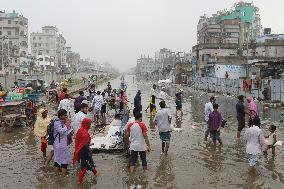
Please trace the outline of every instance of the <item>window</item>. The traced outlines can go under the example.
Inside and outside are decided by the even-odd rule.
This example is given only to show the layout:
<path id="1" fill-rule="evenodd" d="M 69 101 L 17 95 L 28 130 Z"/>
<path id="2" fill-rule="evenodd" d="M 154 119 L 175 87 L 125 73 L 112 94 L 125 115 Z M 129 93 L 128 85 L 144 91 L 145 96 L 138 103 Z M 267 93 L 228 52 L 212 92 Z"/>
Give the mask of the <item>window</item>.
<path id="1" fill-rule="evenodd" d="M 49 43 L 45 43 L 46 47 L 49 47 Z"/>
<path id="2" fill-rule="evenodd" d="M 17 63 L 17 59 L 15 59 L 15 63 Z"/>
<path id="3" fill-rule="evenodd" d="M 38 46 L 41 47 L 41 43 L 38 43 Z"/>
<path id="4" fill-rule="evenodd" d="M 33 37 L 33 40 L 37 39 L 35 38 L 37 37 Z"/>
<path id="5" fill-rule="evenodd" d="M 46 49 L 46 53 L 49 53 L 51 51 L 47 50 Z"/>
<path id="6" fill-rule="evenodd" d="M 15 24 L 18 24 L 18 21 L 15 21 Z"/>
<path id="7" fill-rule="evenodd" d="M 9 46 L 12 46 L 13 45 L 12 41 L 9 41 Z"/>
<path id="8" fill-rule="evenodd" d="M 41 37 L 39 37 L 39 40 L 41 40 Z"/>
<path id="9" fill-rule="evenodd" d="M 7 34 L 10 35 L 11 35 L 11 31 L 7 31 Z"/>
<path id="10" fill-rule="evenodd" d="M 8 24 L 11 24 L 11 20 L 8 20 Z"/>
<path id="11" fill-rule="evenodd" d="M 43 61 L 43 58 L 40 58 L 37 60 L 42 61 Z"/>
<path id="12" fill-rule="evenodd" d="M 2 31 L 0 31 L 0 35 L 2 35 Z"/>
<path id="13" fill-rule="evenodd" d="M 37 47 L 37 43 L 34 43 L 34 47 Z"/>

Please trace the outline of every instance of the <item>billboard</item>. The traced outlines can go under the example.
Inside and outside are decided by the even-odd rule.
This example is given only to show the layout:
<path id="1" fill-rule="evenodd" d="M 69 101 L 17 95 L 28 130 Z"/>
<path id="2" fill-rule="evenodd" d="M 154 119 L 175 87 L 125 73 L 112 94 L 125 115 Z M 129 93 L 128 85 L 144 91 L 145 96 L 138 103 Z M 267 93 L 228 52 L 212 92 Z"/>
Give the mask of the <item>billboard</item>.
<path id="1" fill-rule="evenodd" d="M 238 79 L 242 77 L 246 77 L 246 69 L 245 65 L 223 65 L 217 64 L 214 66 L 215 76 L 215 77 L 220 78 L 226 78 L 226 74 L 228 79 Z"/>

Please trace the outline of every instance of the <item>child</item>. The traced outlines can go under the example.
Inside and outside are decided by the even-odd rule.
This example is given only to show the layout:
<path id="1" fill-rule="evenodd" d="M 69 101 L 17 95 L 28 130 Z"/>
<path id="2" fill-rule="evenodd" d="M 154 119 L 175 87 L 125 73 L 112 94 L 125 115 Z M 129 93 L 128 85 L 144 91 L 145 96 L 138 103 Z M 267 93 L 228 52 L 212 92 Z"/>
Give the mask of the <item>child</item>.
<path id="1" fill-rule="evenodd" d="M 272 151 L 272 153 L 275 157 L 275 148 L 274 144 L 277 142 L 276 137 L 276 132 L 275 134 L 276 128 L 276 126 L 274 125 L 270 125 L 269 129 L 270 133 L 269 135 L 264 138 L 268 138 L 268 143 L 266 149 L 264 151 L 264 155 L 267 155 L 268 148 L 269 150 L 271 147 Z"/>
<path id="2" fill-rule="evenodd" d="M 210 135 L 213 141 L 214 145 L 216 145 L 216 141 L 217 139 L 221 146 L 222 144 L 222 142 L 220 136 L 220 129 L 222 122 L 222 117 L 220 113 L 218 111 L 218 104 L 214 104 L 213 107 L 213 112 L 209 114 L 209 127 Z"/>
<path id="3" fill-rule="evenodd" d="M 155 117 L 156 113 L 156 104 L 155 106 L 156 96 L 155 95 L 151 95 L 151 97 L 149 101 L 149 104 L 145 111 L 147 112 L 148 108 L 150 108 L 150 113 L 151 117 Z"/>
<path id="4" fill-rule="evenodd" d="M 95 176 L 97 173 L 96 166 L 93 160 L 92 155 L 90 148 L 91 143 L 90 145 L 91 140 L 90 135 L 88 132 L 89 128 L 90 130 L 91 123 L 91 119 L 87 118 L 84 118 L 82 122 L 81 127 L 76 134 L 75 143 L 75 149 L 73 161 L 73 164 L 76 164 L 80 159 L 81 169 L 81 170 L 78 176 L 78 184 L 81 184 L 83 180 L 84 176 L 88 169 L 94 173 Z"/>

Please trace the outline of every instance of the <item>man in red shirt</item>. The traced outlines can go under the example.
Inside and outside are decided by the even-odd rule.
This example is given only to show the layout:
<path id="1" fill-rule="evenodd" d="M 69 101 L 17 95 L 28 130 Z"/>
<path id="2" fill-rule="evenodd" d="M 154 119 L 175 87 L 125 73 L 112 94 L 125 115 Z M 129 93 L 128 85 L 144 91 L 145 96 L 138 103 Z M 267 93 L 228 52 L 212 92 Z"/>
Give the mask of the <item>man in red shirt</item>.
<path id="1" fill-rule="evenodd" d="M 138 157 L 138 153 L 139 154 L 142 162 L 143 169 L 147 171 L 147 168 L 146 151 L 150 152 L 151 150 L 149 140 L 147 134 L 147 129 L 146 125 L 142 122 L 142 115 L 141 113 L 137 113 L 133 116 L 135 116 L 135 122 L 130 123 L 127 127 L 126 130 L 126 143 L 131 145 L 130 146 L 131 155 L 130 162 L 130 172 L 133 173 Z"/>

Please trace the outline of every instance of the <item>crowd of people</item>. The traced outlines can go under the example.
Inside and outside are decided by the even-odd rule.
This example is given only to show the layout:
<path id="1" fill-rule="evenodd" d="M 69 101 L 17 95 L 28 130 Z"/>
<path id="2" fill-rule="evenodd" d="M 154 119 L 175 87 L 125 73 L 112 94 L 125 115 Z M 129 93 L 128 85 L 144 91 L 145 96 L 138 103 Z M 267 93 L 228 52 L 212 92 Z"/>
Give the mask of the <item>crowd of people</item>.
<path id="1" fill-rule="evenodd" d="M 83 91 L 79 91 L 78 97 L 73 97 L 68 93 L 68 89 L 64 87 L 58 98 L 60 101 L 58 107 L 57 118 L 53 119 L 49 116 L 47 108 L 39 110 L 34 127 L 34 133 L 40 142 L 40 149 L 44 157 L 46 157 L 45 166 L 47 166 L 53 158 L 54 164 L 55 169 L 63 174 L 68 174 L 67 169 L 71 162 L 74 164 L 80 163 L 80 170 L 78 174 L 78 184 L 82 183 L 85 174 L 89 169 L 95 176 L 97 173 L 96 166 L 94 162 L 90 148 L 91 144 L 91 138 L 89 132 L 92 123 L 98 124 L 107 114 L 108 109 L 114 109 L 115 113 L 115 118 L 121 119 L 121 115 L 128 107 L 129 100 L 125 92 L 126 86 L 123 82 L 123 89 L 115 90 L 109 82 L 107 86 L 103 92 L 96 90 L 95 85 L 91 85 L 88 90 L 89 94 L 86 98 Z M 248 127 L 244 134 L 247 156 L 249 164 L 249 171 L 253 171 L 261 152 L 266 155 L 270 148 L 275 156 L 276 132 L 276 126 L 271 125 L 269 129 L 270 132 L 266 137 L 260 127 L 260 120 L 256 104 L 253 98 L 248 97 L 246 106 L 244 102 L 245 96 L 239 95 L 236 107 L 238 126 L 236 137 L 239 138 L 242 131 L 246 125 L 245 115 L 249 116 Z M 124 131 L 125 142 L 130 152 L 130 159 L 129 163 L 130 173 L 134 172 L 139 155 L 144 170 L 147 170 L 147 155 L 151 150 L 150 142 L 147 133 L 147 127 L 142 118 L 142 111 L 141 90 L 138 90 L 133 100 L 134 104 L 133 112 L 133 116 L 126 125 Z M 172 119 L 171 111 L 166 105 L 171 99 L 163 86 L 158 94 L 157 90 L 157 86 L 154 84 L 150 91 L 148 104 L 145 110 L 146 112 L 150 107 L 150 116 L 156 124 L 161 142 L 161 155 L 168 155 L 171 139 L 171 133 L 173 129 L 171 125 Z M 214 145 L 222 145 L 221 134 L 221 129 L 225 126 L 226 122 L 223 118 L 219 110 L 219 106 L 216 102 L 216 98 L 213 95 L 205 105 L 204 110 L 204 119 L 207 123 L 207 127 L 203 137 L 206 142 L 210 136 Z M 183 96 L 183 90 L 179 89 L 175 95 L 176 113 L 181 112 L 181 117 L 183 114 L 182 108 Z M 69 145 L 74 142 L 75 144 L 74 154 L 72 160 L 69 151 Z M 89 112 L 93 112 L 93 119 L 88 118 Z M 159 108 L 156 107 L 156 101 L 159 101 Z M 50 153 L 46 154 L 49 147 Z"/>
<path id="2" fill-rule="evenodd" d="M 269 125 L 269 133 L 266 137 L 264 133 L 260 127 L 261 125 L 257 107 L 256 103 L 252 97 L 247 97 L 247 105 L 245 105 L 245 97 L 242 95 L 238 96 L 238 101 L 235 106 L 237 115 L 236 116 L 238 124 L 237 132 L 236 136 L 239 140 L 241 135 L 242 130 L 246 127 L 246 114 L 249 118 L 247 122 L 248 122 L 248 127 L 244 134 L 244 139 L 246 147 L 247 158 L 249 163 L 248 172 L 254 172 L 256 164 L 261 153 L 267 156 L 267 151 L 272 148 L 272 153 L 275 157 L 275 151 L 277 139 L 276 138 L 276 125 Z M 217 140 L 221 146 L 222 142 L 220 135 L 220 130 L 226 123 L 221 114 L 218 110 L 219 105 L 217 104 L 214 96 L 213 95 L 205 105 L 204 112 L 204 119 L 207 123 L 207 128 L 205 132 L 204 140 L 207 141 L 209 134 L 212 139 L 214 144 L 217 145 Z"/>

